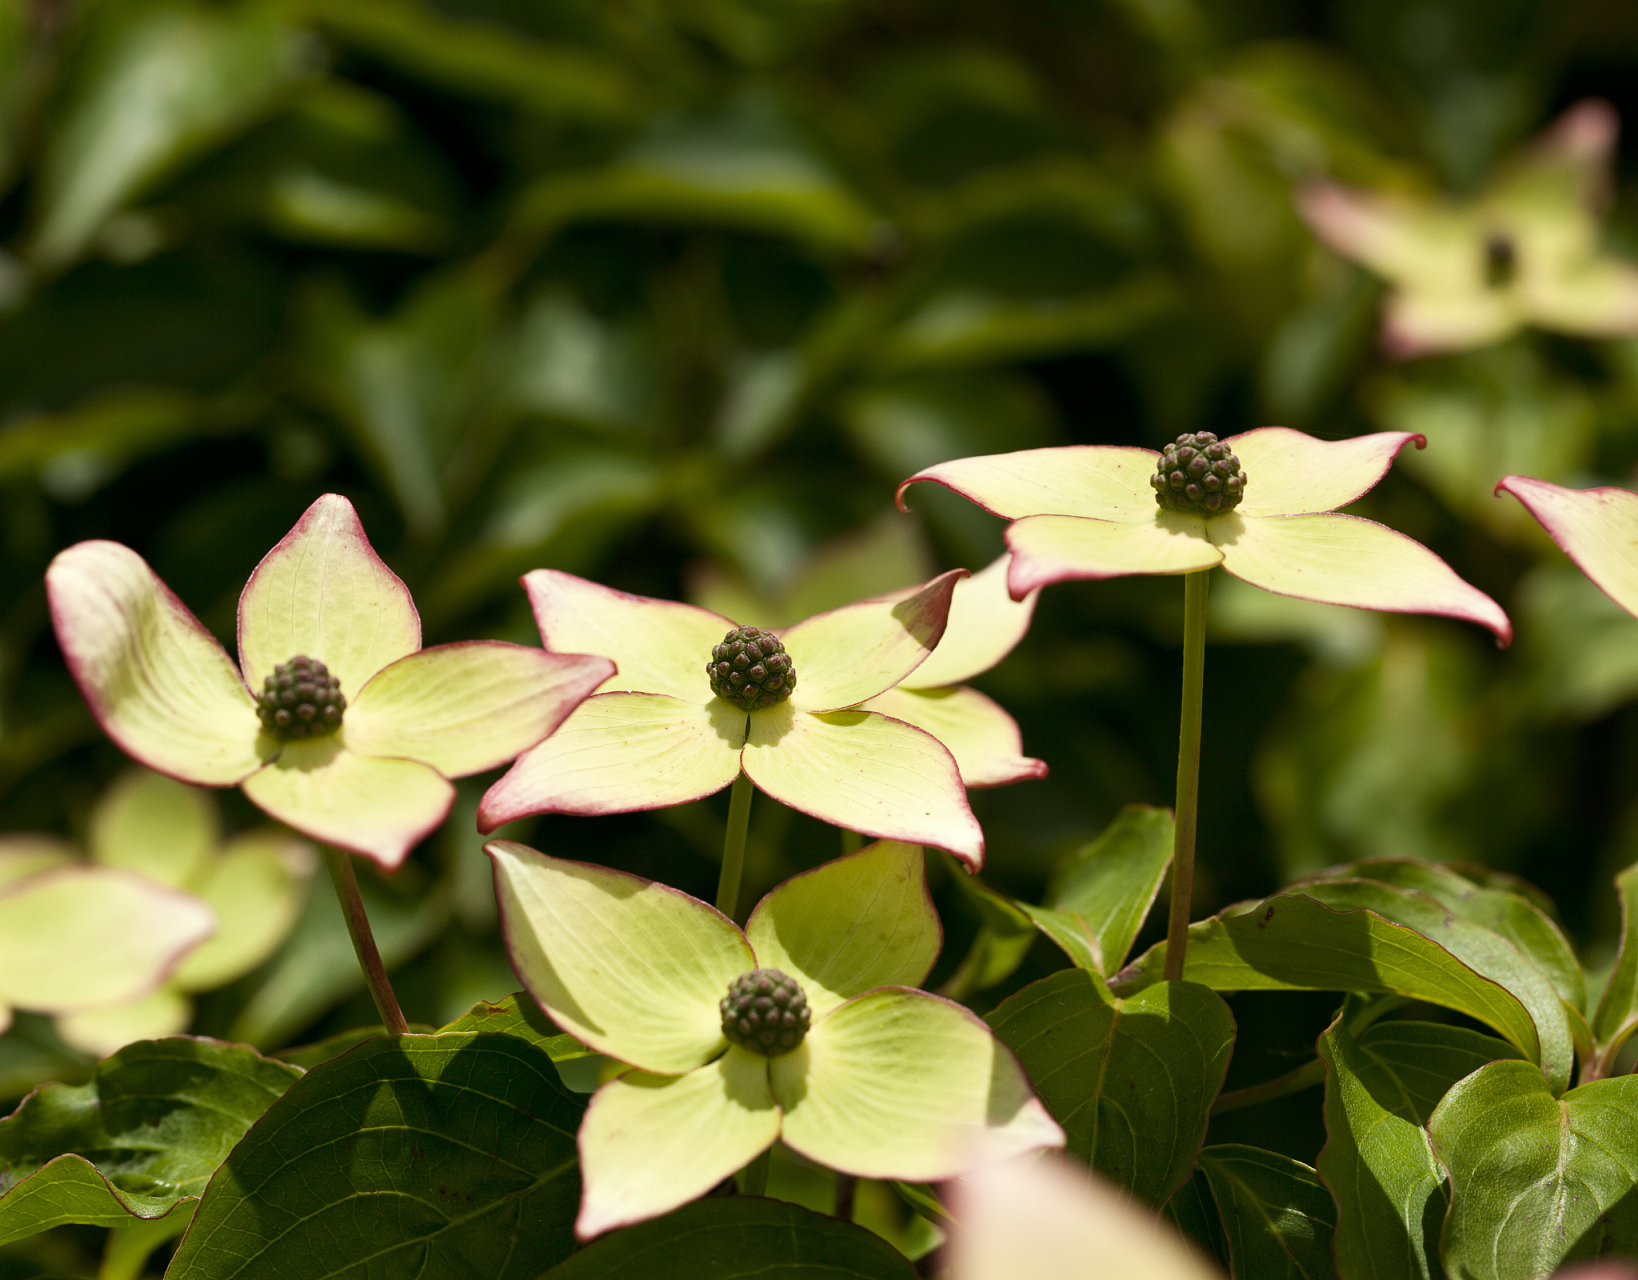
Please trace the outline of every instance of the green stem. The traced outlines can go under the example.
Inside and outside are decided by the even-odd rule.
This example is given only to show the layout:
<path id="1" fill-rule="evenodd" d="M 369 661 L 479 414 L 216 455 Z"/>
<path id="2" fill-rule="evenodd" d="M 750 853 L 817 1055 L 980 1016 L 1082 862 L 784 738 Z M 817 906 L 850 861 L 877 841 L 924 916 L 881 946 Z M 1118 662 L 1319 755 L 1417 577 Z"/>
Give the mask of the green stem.
<path id="1" fill-rule="evenodd" d="M 1209 569 L 1184 575 L 1185 602 L 1182 701 L 1175 809 L 1175 825 L 1171 899 L 1164 977 L 1169 981 L 1180 980 L 1183 975 L 1193 890 L 1203 694 L 1205 631 Z"/>
<path id="2" fill-rule="evenodd" d="M 357 957 L 386 1030 L 391 1035 L 407 1035 L 408 1027 L 385 969 L 369 923 L 349 854 L 341 850 L 326 848 L 326 857 Z"/>
<path id="3" fill-rule="evenodd" d="M 845 1222 L 853 1222 L 855 1214 L 855 1199 L 858 1179 L 854 1176 L 837 1172 L 833 1216 Z"/>
<path id="4" fill-rule="evenodd" d="M 753 787 L 748 775 L 741 771 L 733 784 L 716 903 L 716 908 L 731 919 L 737 919 L 737 908 L 740 891 Z"/>
<path id="5" fill-rule="evenodd" d="M 842 851 L 844 856 L 857 852 L 862 848 L 865 842 L 863 836 L 854 831 L 845 828 L 840 831 Z"/>
<path id="6" fill-rule="evenodd" d="M 748 1196 L 761 1196 L 766 1194 L 770 1168 L 772 1147 L 770 1146 L 748 1164 L 743 1171 L 741 1194 Z"/>
<path id="7" fill-rule="evenodd" d="M 1290 1095 L 1316 1086 L 1324 1082 L 1326 1071 L 1323 1059 L 1316 1058 L 1275 1079 L 1261 1084 L 1223 1093 L 1216 1098 L 1209 1110 L 1213 1116 Z"/>

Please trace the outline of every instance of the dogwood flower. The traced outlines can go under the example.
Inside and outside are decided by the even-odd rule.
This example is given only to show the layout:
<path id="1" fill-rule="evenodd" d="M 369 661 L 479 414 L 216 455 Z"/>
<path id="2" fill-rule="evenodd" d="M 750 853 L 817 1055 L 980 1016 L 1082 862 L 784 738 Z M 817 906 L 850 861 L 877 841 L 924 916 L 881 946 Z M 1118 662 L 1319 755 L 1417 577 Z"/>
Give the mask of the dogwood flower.
<path id="1" fill-rule="evenodd" d="M 184 959 L 217 931 L 217 917 L 203 900 L 125 869 L 84 864 L 73 846 L 49 836 L 13 835 L 0 837 L 0 1033 L 9 1027 L 16 1008 L 71 1019 L 94 1011 L 145 999 L 160 987 Z"/>
<path id="2" fill-rule="evenodd" d="M 1004 555 L 979 572 L 956 583 L 946 629 L 934 652 L 903 682 L 861 704 L 861 709 L 875 711 L 921 728 L 941 742 L 954 756 L 964 785 L 970 789 L 990 788 L 1047 775 L 1045 762 L 1023 756 L 1021 734 L 1012 716 L 987 696 L 962 684 L 998 664 L 1022 639 L 1029 627 L 1039 592 L 1032 592 L 1015 602 L 1007 590 L 1008 557 Z M 886 598 L 903 598 L 907 591 Z"/>
<path id="3" fill-rule="evenodd" d="M 953 589 L 965 570 L 946 572 L 903 600 L 875 599 L 823 613 L 776 633 L 739 628 L 727 617 L 691 605 L 631 595 L 562 572 L 542 569 L 523 578 L 546 649 L 597 652 L 615 660 L 618 670 L 570 716 L 556 734 L 525 754 L 484 797 L 478 816 L 482 831 L 534 813 L 608 814 L 677 805 L 715 793 L 744 773 L 757 787 L 783 803 L 850 831 L 944 848 L 976 868 L 983 861 L 983 833 L 970 810 L 953 755 L 930 732 L 862 705 L 900 683 L 923 663 L 945 633 Z M 706 667 L 723 665 L 713 654 L 742 631 L 767 637 L 768 662 L 783 661 L 782 687 L 763 695 L 750 709 L 719 694 Z"/>
<path id="4" fill-rule="evenodd" d="M 1012 522 L 1005 535 L 1012 554 L 1007 583 L 1015 600 L 1050 582 L 1141 574 L 1183 574 L 1220 566 L 1239 579 L 1278 594 L 1381 611 L 1437 614 L 1462 618 L 1490 628 L 1504 645 L 1511 640 L 1511 624 L 1496 602 L 1459 578 L 1439 557 L 1407 536 L 1369 520 L 1335 511 L 1373 488 L 1406 444 L 1426 445 L 1422 436 L 1396 431 L 1329 443 L 1280 426 L 1253 430 L 1223 441 L 1244 473 L 1244 492 L 1234 508 L 1214 515 L 1160 507 L 1152 482 L 1160 455 L 1146 448 L 1071 446 L 955 460 L 930 467 L 902 482 L 898 498 L 916 481 L 938 482 Z"/>
<path id="5" fill-rule="evenodd" d="M 180 957 L 163 982 L 149 991 L 58 1012 L 55 1027 L 66 1043 L 101 1058 L 133 1041 L 179 1034 L 192 1019 L 194 994 L 221 987 L 250 971 L 270 956 L 296 922 L 316 858 L 312 846 L 291 833 L 270 827 L 243 832 L 223 841 L 218 811 L 211 793 L 136 767 L 119 777 L 101 794 L 91 812 L 88 843 L 91 864 L 187 894 L 208 909 L 216 932 Z M 74 846 L 63 842 L 52 848 L 51 867 L 85 868 Z M 9 842 L 0 836 L 0 859 Z"/>
<path id="6" fill-rule="evenodd" d="M 562 1029 L 631 1069 L 602 1085 L 592 1100 L 578 1135 L 584 1192 L 575 1230 L 581 1238 L 657 1215 L 701 1195 L 779 1140 L 817 1162 L 856 1176 L 924 1181 L 953 1177 L 971 1166 L 971 1153 L 1011 1155 L 1064 1142 L 1011 1053 L 964 1007 L 912 988 L 926 977 L 941 945 L 940 926 L 926 891 L 922 852 L 911 846 L 883 841 L 787 881 L 761 900 L 743 932 L 717 910 L 672 888 L 598 866 L 552 858 L 511 841 L 490 841 L 500 912 L 512 964 L 529 992 Z"/>
<path id="7" fill-rule="evenodd" d="M 1638 617 L 1638 493 L 1615 487 L 1574 490 L 1533 478 L 1515 475 L 1503 478 L 1496 487 L 1496 493 L 1506 492 L 1518 499 L 1555 542 L 1601 590 L 1626 611 Z"/>
<path id="8" fill-rule="evenodd" d="M 1572 108 L 1534 145 L 1515 158 L 1477 198 L 1467 201 L 1357 190 L 1330 183 L 1314 184 L 1299 195 L 1298 207 L 1316 234 L 1339 254 L 1359 262 L 1391 282 L 1383 330 L 1385 345 L 1400 356 L 1465 349 L 1495 342 L 1527 324 L 1578 335 L 1601 336 L 1638 333 L 1638 268 L 1603 252 L 1597 214 L 1608 201 L 1610 164 L 1619 122 L 1607 103 L 1589 100 Z"/>
<path id="9" fill-rule="evenodd" d="M 238 785 L 263 812 L 316 840 L 370 857 L 389 870 L 400 864 L 412 846 L 442 822 L 455 796 L 449 779 L 495 767 L 542 740 L 613 668 L 607 659 L 480 640 L 421 649 L 420 622 L 408 591 L 374 552 L 350 503 L 337 494 L 320 497 L 252 573 L 239 600 L 237 665 L 135 551 L 115 542 L 88 540 L 55 557 L 45 578 L 55 631 L 71 673 L 106 733 L 133 758 L 180 781 L 215 787 Z"/>
<path id="10" fill-rule="evenodd" d="M 1101 1280 L 1222 1280 L 1222 1272 L 1155 1214 L 1082 1165 L 1056 1155 L 989 1160 L 947 1186 L 952 1218 L 947 1248 L 948 1280 L 1080 1280 L 1095 1275 Z"/>

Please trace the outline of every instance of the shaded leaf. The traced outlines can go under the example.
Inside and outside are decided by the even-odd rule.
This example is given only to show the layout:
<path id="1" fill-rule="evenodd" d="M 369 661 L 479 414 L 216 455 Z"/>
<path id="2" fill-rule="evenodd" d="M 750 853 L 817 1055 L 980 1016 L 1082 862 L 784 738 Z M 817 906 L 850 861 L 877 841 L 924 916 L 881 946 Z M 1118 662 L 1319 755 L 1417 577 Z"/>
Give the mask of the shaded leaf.
<path id="1" fill-rule="evenodd" d="M 68 1222 L 113 1227 L 166 1215 L 180 1203 L 193 1201 L 252 1124 L 302 1075 L 298 1068 L 264 1058 L 246 1046 L 179 1037 L 133 1044 L 97 1064 L 91 1081 L 84 1085 L 45 1084 L 0 1124 L 0 1245 Z"/>
<path id="2" fill-rule="evenodd" d="M 1120 968 L 1149 911 L 1171 862 L 1174 824 L 1169 810 L 1134 805 L 1125 807 L 1098 839 L 1065 858 L 1055 869 L 1044 907 L 1022 906 L 1039 928 L 1068 953 L 1077 965 L 1107 976 Z"/>
<path id="3" fill-rule="evenodd" d="M 532 1277 L 573 1248 L 572 1225 L 580 1193 L 575 1138 L 585 1100 L 565 1089 L 529 1020 L 513 1006 L 481 1006 L 444 1033 L 372 1039 L 309 1072 L 239 1145 L 211 1183 L 168 1273 L 175 1280 L 228 1276 L 313 1276 L 356 1268 L 432 1276 Z"/>
<path id="4" fill-rule="evenodd" d="M 1448 1088 L 1489 1061 L 1514 1056 L 1507 1043 L 1465 1028 L 1413 1021 L 1377 1022 L 1355 1037 L 1339 1022 L 1319 1040 L 1319 1052 L 1327 1064 L 1325 1111 L 1329 1139 L 1318 1160 L 1318 1170 L 1337 1199 L 1336 1253 L 1340 1272 L 1350 1280 L 1432 1279 L 1439 1276 L 1438 1235 L 1448 1204 L 1444 1172 L 1435 1159 L 1424 1126 Z"/>
<path id="5" fill-rule="evenodd" d="M 252 3 L 226 9 L 178 2 L 119 7 L 87 56 L 79 92 L 56 118 L 41 172 L 35 256 L 52 267 L 77 257 L 108 217 L 155 177 L 221 140 L 274 103 L 278 91 L 302 72 L 296 39 L 273 5 Z"/>
<path id="6" fill-rule="evenodd" d="M 1591 1069 L 1595 1076 L 1607 1075 L 1621 1046 L 1638 1026 L 1638 864 L 1620 872 L 1615 881 L 1622 912 L 1620 948 L 1615 966 L 1608 980 L 1591 1024 L 1597 1057 Z"/>
<path id="7" fill-rule="evenodd" d="M 1337 1212 L 1331 1197 L 1312 1168 L 1286 1156 L 1235 1143 L 1205 1147 L 1199 1161 L 1216 1203 L 1230 1257 L 1231 1273 L 1236 1280 L 1329 1280 L 1337 1275 L 1330 1250 Z"/>
<path id="8" fill-rule="evenodd" d="M 988 1018 L 997 1036 L 1016 1053 L 1045 1105 L 1067 1133 L 1067 1150 L 1085 1160 L 1119 1186 L 1157 1207 L 1187 1179 L 1206 1131 L 1211 1104 L 1221 1087 L 1234 1041 L 1234 1019 L 1220 997 L 1194 983 L 1160 983 L 1122 1000 L 1107 996 L 1100 978 L 1082 969 L 1068 969 L 1030 985 L 1000 1005 Z"/>
<path id="9" fill-rule="evenodd" d="M 1554 1098 L 1537 1071 L 1521 1061 L 1499 1061 L 1483 1067 L 1450 1089 L 1427 1126 L 1435 1152 L 1450 1176 L 1451 1209 L 1443 1231 L 1443 1258 L 1448 1273 L 1477 1280 L 1536 1280 L 1567 1260 L 1631 1254 L 1638 1248 L 1638 1132 L 1631 1120 L 1638 1103 L 1638 1076 L 1599 1080 Z"/>
<path id="10" fill-rule="evenodd" d="M 1422 934 L 1366 910 L 1336 910 L 1302 894 L 1278 895 L 1252 907 L 1191 925 L 1184 978 L 1220 990 L 1334 990 L 1400 994 L 1466 1013 L 1498 1031 L 1533 1062 L 1542 1058 L 1541 1038 L 1526 1006 L 1499 983 L 1483 976 Z M 1128 994 L 1158 979 L 1164 967 L 1165 943 L 1160 943 L 1129 966 L 1110 984 L 1117 993 Z M 1570 1044 L 1561 1006 L 1555 1006 L 1564 1046 Z M 1566 1080 L 1570 1062 L 1555 1059 L 1555 1069 Z"/>
<path id="11" fill-rule="evenodd" d="M 742 1196 L 699 1200 L 665 1216 L 611 1233 L 546 1273 L 553 1280 L 749 1280 L 801 1280 L 818 1275 L 865 1280 L 910 1280 L 916 1273 L 908 1261 L 880 1237 L 860 1228 L 785 1202 Z"/>

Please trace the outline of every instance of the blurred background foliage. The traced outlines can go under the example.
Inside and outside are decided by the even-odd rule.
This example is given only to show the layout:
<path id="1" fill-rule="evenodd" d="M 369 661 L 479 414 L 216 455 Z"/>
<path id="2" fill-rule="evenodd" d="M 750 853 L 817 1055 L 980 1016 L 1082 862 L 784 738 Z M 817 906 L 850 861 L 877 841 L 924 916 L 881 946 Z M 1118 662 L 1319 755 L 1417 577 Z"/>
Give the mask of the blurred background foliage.
<path id="1" fill-rule="evenodd" d="M 1425 541 L 1511 611 L 1520 638 L 1502 654 L 1474 627 L 1303 605 L 1219 579 L 1213 589 L 1197 914 L 1338 860 L 1388 854 L 1477 861 L 1539 882 L 1592 958 L 1614 944 L 1610 872 L 1638 856 L 1638 624 L 1603 598 L 1492 484 L 1510 471 L 1576 485 L 1633 483 L 1638 454 L 1638 340 L 1580 342 L 1531 332 L 1470 354 L 1392 362 L 1377 343 L 1381 284 L 1320 246 L 1294 212 L 1294 185 L 1322 175 L 1365 186 L 1473 192 L 1505 154 L 1582 97 L 1606 97 L 1627 122 L 1610 233 L 1616 253 L 1638 254 L 1638 8 L 1615 0 L 327 0 L 0 0 L 0 830 L 85 838 L 95 798 L 125 762 L 96 729 L 54 649 L 40 576 L 56 550 L 90 536 L 132 544 L 226 643 L 244 577 L 317 494 L 343 491 L 422 607 L 428 643 L 485 635 L 538 643 L 516 576 L 538 565 L 778 622 L 999 554 L 1001 523 L 945 492 L 917 492 L 911 517 L 891 512 L 895 482 L 946 457 L 1060 443 L 1159 444 L 1184 429 L 1229 433 L 1276 421 L 1331 438 L 1391 427 L 1429 436 L 1359 508 Z M 1050 778 L 973 797 L 991 846 L 987 881 L 1036 902 L 1052 866 L 1130 802 L 1169 803 L 1175 762 L 1181 590 L 1167 578 L 1055 587 L 1021 648 L 979 684 L 1013 711 Z M 410 1019 L 435 1024 L 512 989 L 473 818 L 482 778 L 402 874 L 365 886 Z M 196 1030 L 276 1048 L 373 1020 L 329 893 L 317 893 L 273 958 L 197 1004 Z M 726 806 L 721 798 L 666 813 L 520 824 L 513 833 L 553 853 L 619 865 L 710 896 Z M 948 942 L 938 973 L 982 1007 L 1060 960 L 1038 945 L 1003 985 L 981 990 L 1029 949 L 993 902 L 940 879 Z M 836 833 L 758 797 L 747 895 L 838 852 Z M 23 1016 L 0 1045 L 0 1093 L 85 1068 L 44 1019 Z M 236 791 L 219 796 L 229 833 L 258 823 Z"/>

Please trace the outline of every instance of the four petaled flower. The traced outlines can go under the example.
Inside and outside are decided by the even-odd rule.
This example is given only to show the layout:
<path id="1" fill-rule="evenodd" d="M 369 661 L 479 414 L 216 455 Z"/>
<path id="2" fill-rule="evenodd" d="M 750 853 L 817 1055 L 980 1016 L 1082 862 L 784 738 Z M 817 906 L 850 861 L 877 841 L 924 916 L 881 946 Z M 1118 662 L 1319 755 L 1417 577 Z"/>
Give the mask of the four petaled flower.
<path id="1" fill-rule="evenodd" d="M 1363 192 L 1328 183 L 1311 186 L 1299 197 L 1299 208 L 1316 233 L 1338 253 L 1360 262 L 1393 284 L 1382 331 L 1389 350 L 1402 355 L 1471 348 L 1497 341 L 1527 323 L 1578 335 L 1600 336 L 1638 333 L 1638 268 L 1603 253 L 1596 211 L 1607 202 L 1610 160 L 1617 130 L 1616 114 L 1605 102 L 1587 101 L 1571 109 L 1538 142 L 1508 165 L 1476 200 L 1460 202 L 1385 192 Z"/>
<path id="2" fill-rule="evenodd" d="M 741 772 L 776 800 L 845 829 L 947 849 L 976 868 L 983 858 L 983 834 L 968 805 L 957 766 L 948 749 L 924 730 L 859 705 L 899 684 L 926 659 L 945 632 L 953 588 L 966 571 L 942 574 L 905 599 L 866 601 L 820 614 L 776 633 L 793 665 L 794 680 L 785 699 L 749 711 L 715 695 L 705 667 L 736 623 L 696 606 L 630 595 L 554 570 L 535 570 L 523 578 L 546 648 L 606 654 L 619 669 L 554 735 L 524 755 L 485 796 L 478 817 L 482 831 L 534 813 L 608 814 L 674 805 L 702 798 L 730 785 Z"/>
<path id="3" fill-rule="evenodd" d="M 349 501 L 334 494 L 319 498 L 249 577 L 238 606 L 239 667 L 134 550 L 109 541 L 81 542 L 56 556 L 46 581 L 57 638 L 72 673 L 107 734 L 136 760 L 182 781 L 209 786 L 239 785 L 264 812 L 315 839 L 364 855 L 391 869 L 446 816 L 455 792 L 448 779 L 501 765 L 549 734 L 613 668 L 608 659 L 485 641 L 421 648 L 420 621 L 406 587 L 375 554 Z M 342 699 L 329 702 L 328 680 L 282 680 L 298 668 L 333 677 Z M 281 739 L 277 715 L 302 726 Z"/>
<path id="4" fill-rule="evenodd" d="M 794 1150 L 843 1172 L 865 1177 L 931 1181 L 962 1173 L 978 1155 L 993 1157 L 1063 1144 L 1063 1134 L 1039 1103 L 1015 1060 L 974 1013 L 912 987 L 924 979 L 941 947 L 940 924 L 926 893 L 922 852 L 913 847 L 884 841 L 788 881 L 761 900 L 743 932 L 713 908 L 672 888 L 597 866 L 555 859 L 509 841 L 492 841 L 497 895 L 512 963 L 528 991 L 560 1026 L 590 1046 L 634 1068 L 600 1087 L 581 1125 L 579 1143 L 584 1192 L 576 1229 L 582 1238 L 663 1213 L 707 1191 L 781 1138 Z M 767 1055 L 728 1041 L 723 1027 L 744 975 L 773 969 L 800 989 L 812 1024 L 794 1048 Z"/>
<path id="5" fill-rule="evenodd" d="M 1251 584 L 1284 595 L 1375 610 L 1449 615 L 1491 628 L 1503 645 L 1511 640 L 1511 624 L 1496 602 L 1459 578 L 1439 557 L 1407 536 L 1369 520 L 1334 511 L 1372 489 L 1407 443 L 1425 444 L 1422 436 L 1389 432 L 1329 443 L 1286 428 L 1268 426 L 1226 439 L 1246 477 L 1244 495 L 1234 510 L 1212 516 L 1161 508 L 1151 483 L 1160 454 L 1140 447 L 1069 446 L 955 460 L 922 470 L 899 486 L 899 501 L 910 484 L 925 480 L 942 484 L 1012 522 L 1005 535 L 1012 555 L 1008 584 L 1015 599 L 1046 583 L 1069 579 L 1194 572 L 1218 566 Z"/>

